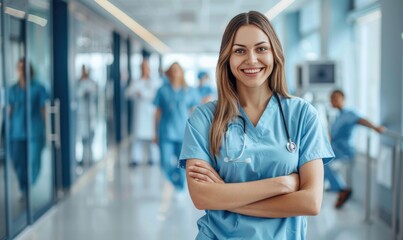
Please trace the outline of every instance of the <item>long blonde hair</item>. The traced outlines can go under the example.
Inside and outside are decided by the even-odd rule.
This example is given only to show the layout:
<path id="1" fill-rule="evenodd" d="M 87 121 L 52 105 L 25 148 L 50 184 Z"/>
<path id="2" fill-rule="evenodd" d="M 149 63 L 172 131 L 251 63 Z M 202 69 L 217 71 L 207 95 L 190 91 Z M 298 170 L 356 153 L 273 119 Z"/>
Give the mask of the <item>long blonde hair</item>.
<path id="1" fill-rule="evenodd" d="M 268 86 L 272 91 L 276 92 L 286 98 L 290 98 L 287 87 L 286 82 L 284 66 L 284 56 L 281 44 L 272 26 L 267 17 L 260 13 L 255 11 L 249 11 L 251 12 L 239 14 L 232 19 L 227 26 L 224 33 L 221 44 L 216 72 L 218 95 L 218 100 L 210 132 L 209 140 L 210 146 L 210 152 L 213 156 L 218 154 L 222 143 L 223 135 L 226 130 L 228 122 L 239 114 L 238 100 L 238 95 L 236 85 L 236 80 L 230 69 L 230 64 L 231 50 L 234 43 L 235 35 L 239 28 L 246 25 L 253 25 L 259 28 L 268 36 L 272 49 L 274 61 L 273 68 L 268 80 Z"/>

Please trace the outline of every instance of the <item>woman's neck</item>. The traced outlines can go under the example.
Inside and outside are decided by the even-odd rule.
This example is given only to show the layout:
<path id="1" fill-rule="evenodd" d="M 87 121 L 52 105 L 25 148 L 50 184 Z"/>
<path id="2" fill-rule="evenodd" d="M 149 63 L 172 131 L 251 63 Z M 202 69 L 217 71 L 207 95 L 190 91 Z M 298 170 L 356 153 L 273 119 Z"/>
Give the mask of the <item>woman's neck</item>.
<path id="1" fill-rule="evenodd" d="M 238 89 L 238 94 L 240 103 L 243 108 L 251 108 L 258 109 L 265 108 L 273 93 L 272 92 L 269 88 L 257 87 L 259 88 L 252 88 L 254 89 L 248 88 Z"/>
<path id="2" fill-rule="evenodd" d="M 172 79 L 170 82 L 172 87 L 175 89 L 178 89 L 182 87 L 181 81 L 178 79 Z"/>

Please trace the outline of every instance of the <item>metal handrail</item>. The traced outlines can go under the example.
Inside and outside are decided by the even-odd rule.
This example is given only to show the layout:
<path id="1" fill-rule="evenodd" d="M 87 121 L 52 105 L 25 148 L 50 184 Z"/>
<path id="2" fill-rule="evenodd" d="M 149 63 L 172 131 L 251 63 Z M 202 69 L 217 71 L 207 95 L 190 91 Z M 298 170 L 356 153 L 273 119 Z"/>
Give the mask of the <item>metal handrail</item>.
<path id="1" fill-rule="evenodd" d="M 392 220 L 391 218 L 392 226 L 392 240 L 403 240 L 403 206 L 400 204 L 403 199 L 403 185 L 402 181 L 403 179 L 401 175 L 403 172 L 403 163 L 401 163 L 402 159 L 401 147 L 403 140 L 403 136 L 399 133 L 388 130 L 384 132 L 383 131 L 382 135 L 393 138 L 395 142 L 394 149 L 394 155 L 392 165 Z M 371 207 L 370 209 L 371 199 L 371 180 L 370 153 L 370 144 L 371 138 L 369 133 L 368 137 L 366 154 L 367 156 L 366 179 L 366 185 L 365 216 L 365 220 L 367 223 L 371 223 Z M 398 195 L 398 188 L 400 182 L 400 196 Z M 398 219 L 400 219 L 399 229 L 397 226 Z M 397 211 L 400 207 L 400 212 L 398 215 Z"/>

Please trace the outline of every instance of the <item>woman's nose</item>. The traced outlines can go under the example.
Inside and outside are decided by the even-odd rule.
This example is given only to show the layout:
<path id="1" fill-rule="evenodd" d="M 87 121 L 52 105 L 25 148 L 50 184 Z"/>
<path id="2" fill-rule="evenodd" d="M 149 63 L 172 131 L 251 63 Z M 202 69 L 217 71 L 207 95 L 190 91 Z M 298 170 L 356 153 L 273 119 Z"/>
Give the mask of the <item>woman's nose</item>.
<path id="1" fill-rule="evenodd" d="M 257 57 L 255 53 L 254 52 L 250 52 L 248 55 L 248 59 L 247 60 L 249 64 L 256 64 L 257 62 Z"/>

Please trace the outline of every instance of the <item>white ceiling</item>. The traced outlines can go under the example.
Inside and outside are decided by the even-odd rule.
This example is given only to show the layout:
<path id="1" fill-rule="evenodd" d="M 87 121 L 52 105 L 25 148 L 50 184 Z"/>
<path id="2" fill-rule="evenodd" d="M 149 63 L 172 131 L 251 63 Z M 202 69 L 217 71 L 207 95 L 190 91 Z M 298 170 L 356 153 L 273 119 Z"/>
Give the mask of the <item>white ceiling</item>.
<path id="1" fill-rule="evenodd" d="M 180 53 L 217 52 L 219 49 L 221 38 L 225 27 L 229 20 L 237 14 L 251 10 L 256 10 L 265 13 L 281 0 L 110 0 L 111 3 L 118 7 L 153 34 L 169 47 L 173 53 Z"/>

